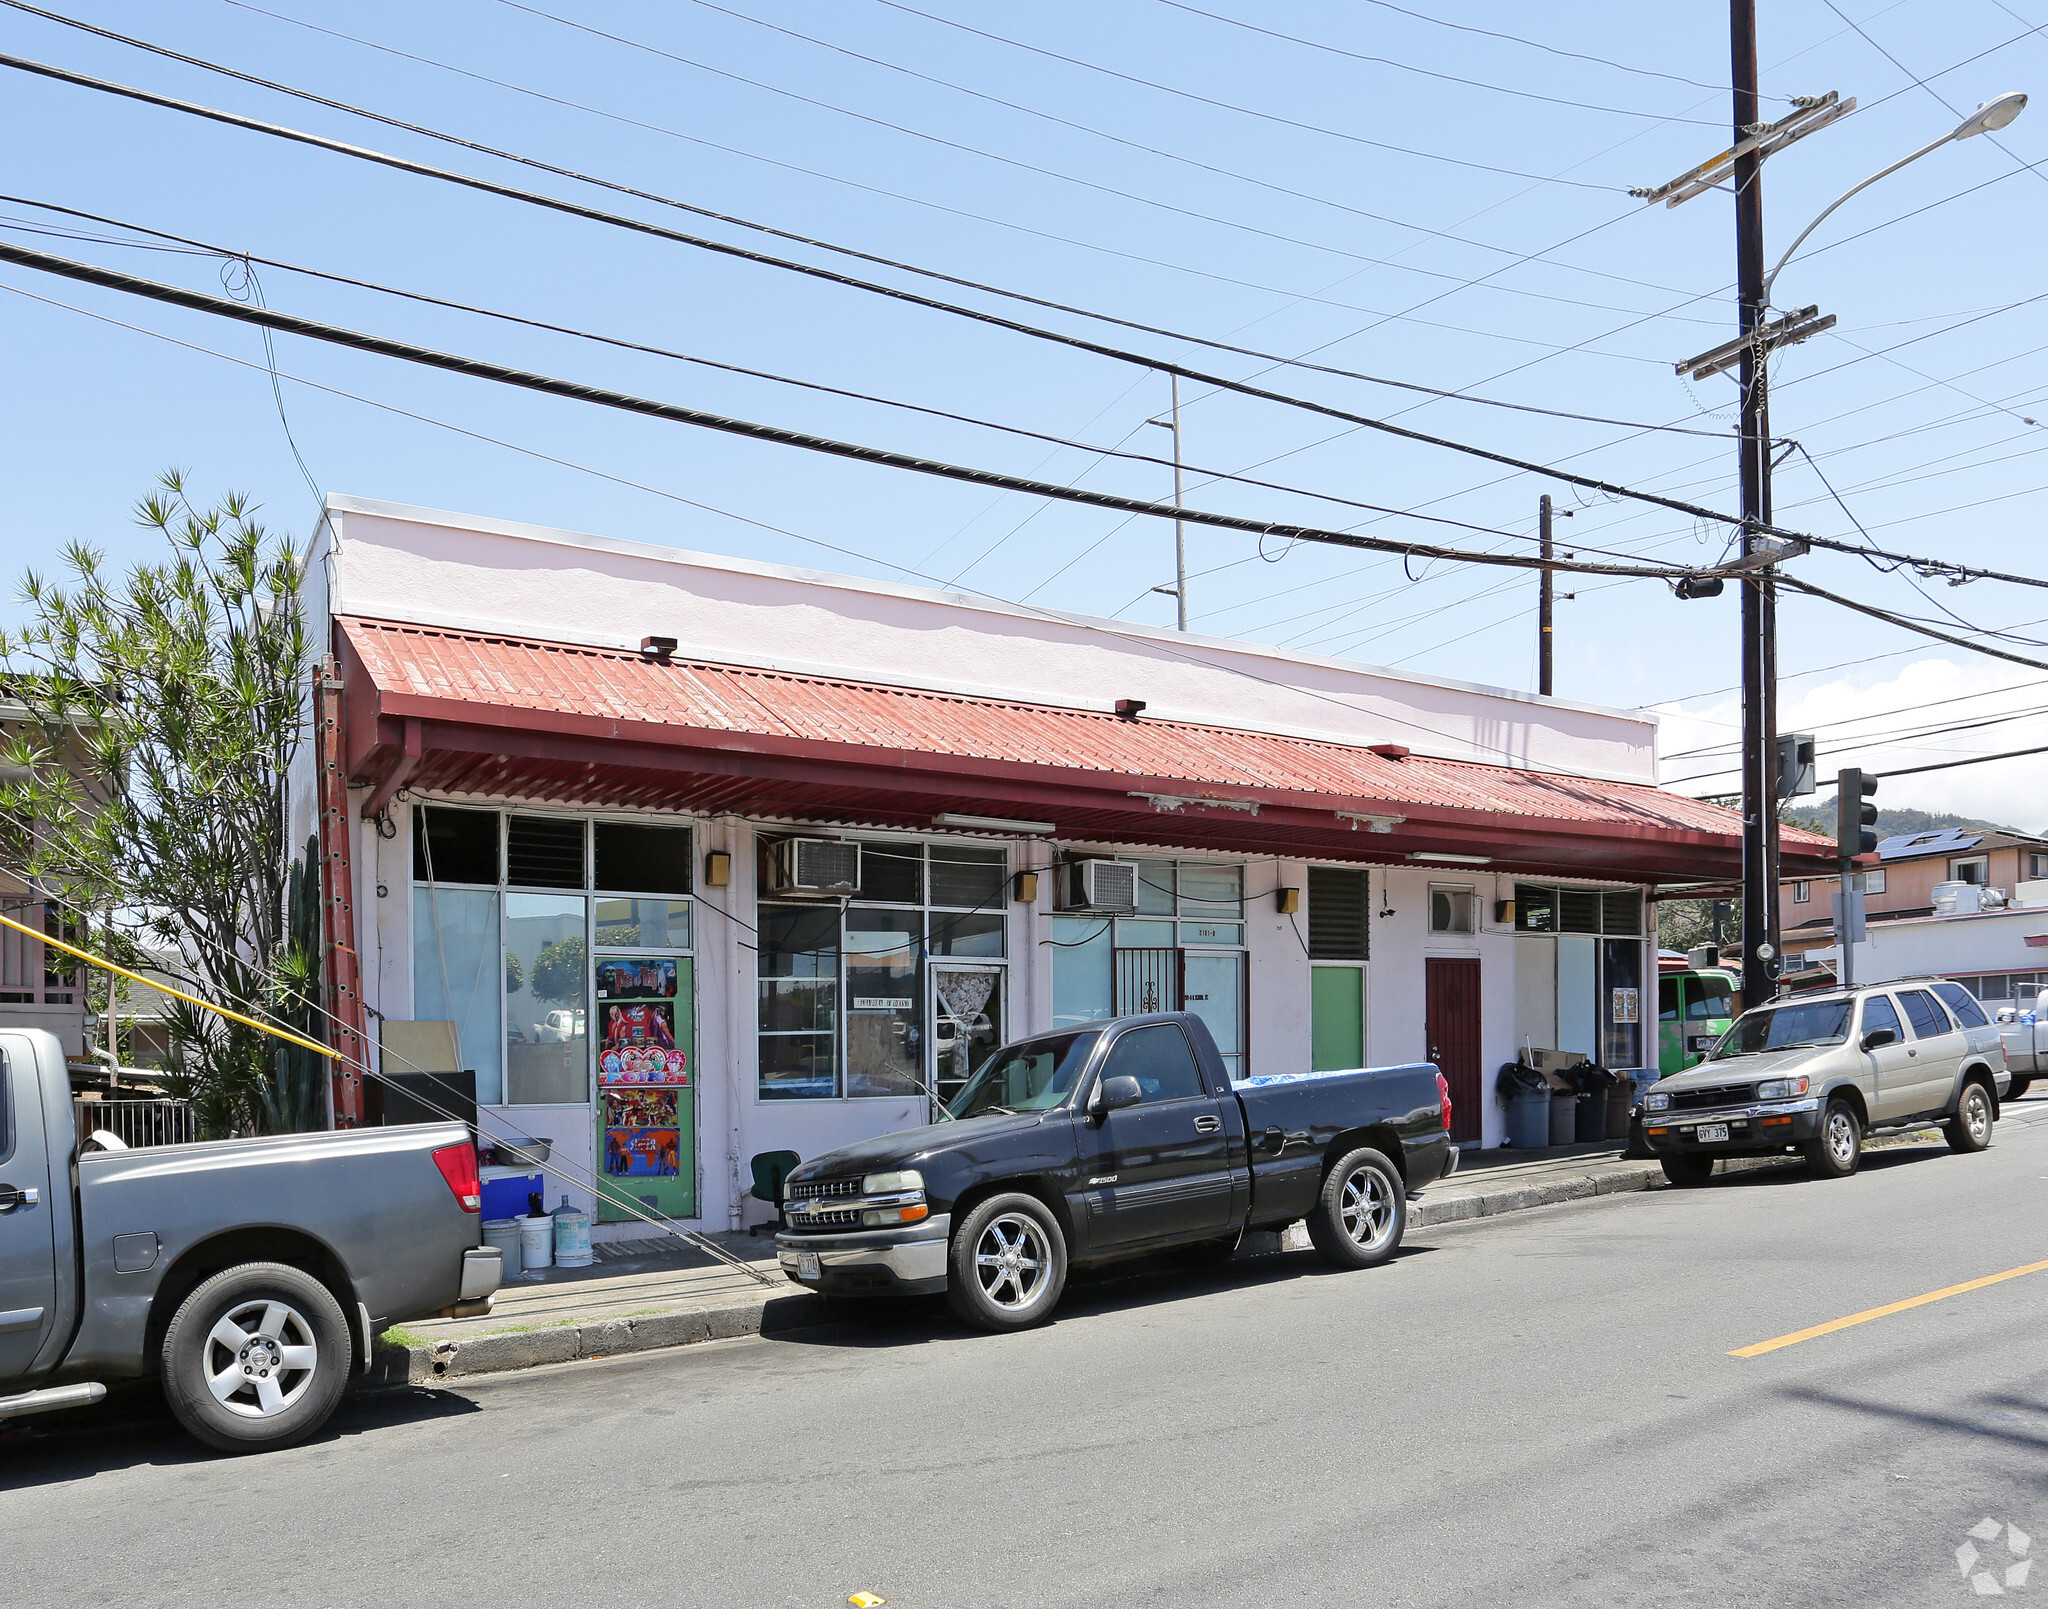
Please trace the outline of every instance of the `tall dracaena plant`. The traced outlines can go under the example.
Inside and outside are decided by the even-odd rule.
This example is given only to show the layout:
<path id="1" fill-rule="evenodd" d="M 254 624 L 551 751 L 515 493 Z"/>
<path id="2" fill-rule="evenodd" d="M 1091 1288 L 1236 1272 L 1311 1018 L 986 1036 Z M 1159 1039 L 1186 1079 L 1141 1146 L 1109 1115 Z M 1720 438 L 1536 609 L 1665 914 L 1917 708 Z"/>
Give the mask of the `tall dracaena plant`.
<path id="1" fill-rule="evenodd" d="M 113 576 L 96 548 L 74 541 L 61 551 L 62 581 L 31 571 L 21 585 L 28 623 L 0 636 L 0 678 L 29 717 L 7 742 L 0 809 L 9 861 L 76 912 L 92 912 L 95 933 L 113 948 L 184 977 L 221 1002 L 270 1009 L 280 996 L 282 963 L 288 963 L 286 821 L 288 778 L 302 738 L 312 653 L 302 603 L 303 565 L 288 541 L 265 532 L 250 501 L 233 493 L 207 509 L 193 502 L 180 475 L 168 473 L 136 510 L 137 523 L 162 537 L 163 556 Z M 178 1060 L 169 1083 L 195 1102 L 203 1130 L 216 1135 L 266 1130 L 283 1114 L 266 1108 L 265 1090 L 276 1075 L 271 1041 L 182 1007 L 169 1020 Z"/>

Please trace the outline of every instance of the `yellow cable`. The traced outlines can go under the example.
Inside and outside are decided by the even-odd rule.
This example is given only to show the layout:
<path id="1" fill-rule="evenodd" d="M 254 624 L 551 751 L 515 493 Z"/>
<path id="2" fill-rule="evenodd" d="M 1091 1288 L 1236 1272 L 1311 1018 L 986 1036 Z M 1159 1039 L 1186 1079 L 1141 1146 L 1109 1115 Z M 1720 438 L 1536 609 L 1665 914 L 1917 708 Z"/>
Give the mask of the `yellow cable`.
<path id="1" fill-rule="evenodd" d="M 93 954 L 0 914 L 0 923 L 115 974 L 218 1015 L 251 1027 L 331 1059 L 341 1059 L 340 1053 L 290 1032 L 262 1022 L 141 976 Z"/>

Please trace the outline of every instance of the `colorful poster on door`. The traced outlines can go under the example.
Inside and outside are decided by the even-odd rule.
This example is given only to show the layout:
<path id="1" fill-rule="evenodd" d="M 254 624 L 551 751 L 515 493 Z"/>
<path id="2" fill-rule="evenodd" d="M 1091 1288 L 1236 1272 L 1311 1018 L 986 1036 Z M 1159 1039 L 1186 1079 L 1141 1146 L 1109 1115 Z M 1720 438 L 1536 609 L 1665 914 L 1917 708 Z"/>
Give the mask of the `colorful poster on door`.
<path id="1" fill-rule="evenodd" d="M 607 1128 L 674 1128 L 678 1123 L 678 1092 L 672 1088 L 644 1087 L 606 1088 L 603 1094 L 605 1124 Z"/>
<path id="2" fill-rule="evenodd" d="M 678 960 L 664 957 L 600 957 L 595 966 L 596 998 L 600 1000 L 667 1000 L 676 997 Z"/>
<path id="3" fill-rule="evenodd" d="M 674 1178 L 680 1175 L 680 1136 L 676 1128 L 607 1128 L 605 1172 L 615 1178 Z"/>
<path id="4" fill-rule="evenodd" d="M 676 1003 L 668 1001 L 609 1002 L 601 1007 L 601 1037 L 598 1055 L 598 1080 L 601 1086 L 644 1084 L 688 1085 L 688 1052 L 676 1041 Z"/>

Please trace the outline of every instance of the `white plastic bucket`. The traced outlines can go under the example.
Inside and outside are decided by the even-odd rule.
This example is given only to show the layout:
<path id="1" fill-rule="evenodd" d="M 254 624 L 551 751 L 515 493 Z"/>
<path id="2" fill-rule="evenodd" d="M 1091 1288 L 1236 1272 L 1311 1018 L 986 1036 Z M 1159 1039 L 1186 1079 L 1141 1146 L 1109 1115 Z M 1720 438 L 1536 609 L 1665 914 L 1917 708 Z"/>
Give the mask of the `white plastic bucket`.
<path id="1" fill-rule="evenodd" d="M 510 1278 L 520 1273 L 522 1259 L 520 1230 L 518 1220 L 513 1218 L 485 1220 L 482 1225 L 483 1245 L 497 1247 L 501 1255 L 501 1277 Z"/>
<path id="2" fill-rule="evenodd" d="M 522 1217 L 516 1220 L 520 1238 L 522 1267 L 526 1270 L 544 1269 L 552 1265 L 554 1221 L 549 1215 Z"/>
<path id="3" fill-rule="evenodd" d="M 582 1267 L 593 1263 L 589 1214 L 569 1207 L 565 1196 L 562 1206 L 553 1215 L 555 1265 L 565 1267 Z"/>

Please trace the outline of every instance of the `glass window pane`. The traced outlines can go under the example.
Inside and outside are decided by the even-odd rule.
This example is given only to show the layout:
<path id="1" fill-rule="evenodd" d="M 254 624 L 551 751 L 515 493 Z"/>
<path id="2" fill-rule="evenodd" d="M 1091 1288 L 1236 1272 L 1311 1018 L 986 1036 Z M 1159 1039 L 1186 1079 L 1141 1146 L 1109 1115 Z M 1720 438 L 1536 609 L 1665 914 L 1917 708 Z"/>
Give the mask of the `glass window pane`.
<path id="1" fill-rule="evenodd" d="M 935 1093 L 942 1102 L 949 1102 L 1003 1041 L 1003 973 L 997 969 L 946 968 L 933 970 Z"/>
<path id="2" fill-rule="evenodd" d="M 1643 946 L 1639 941 L 1607 940 L 1601 944 L 1605 987 L 1602 1000 L 1602 1064 L 1615 1070 L 1640 1066 L 1641 1026 L 1641 989 Z"/>
<path id="3" fill-rule="evenodd" d="M 1007 894 L 1008 870 L 1006 851 L 999 848 L 977 849 L 946 845 L 931 846 L 929 902 L 932 906 L 980 909 L 1003 902 Z"/>
<path id="4" fill-rule="evenodd" d="M 577 1103 L 589 1099 L 588 1058 L 589 963 L 585 933 L 586 903 L 580 896 L 509 894 L 505 897 L 505 1104 Z"/>
<path id="5" fill-rule="evenodd" d="M 837 907 L 783 906 L 760 906 L 757 970 L 761 977 L 821 977 L 838 978 L 839 914 Z"/>
<path id="6" fill-rule="evenodd" d="M 1982 1010 L 1968 992 L 1954 983 L 1933 984 L 1932 991 L 1947 1004 L 1960 1022 L 1966 1027 L 1988 1025 L 1988 1020 Z"/>
<path id="7" fill-rule="evenodd" d="M 1170 922 L 1120 920 L 1115 923 L 1115 938 L 1117 946 L 1123 948 L 1169 948 L 1175 944 L 1175 925 Z"/>
<path id="8" fill-rule="evenodd" d="M 860 845 L 860 888 L 856 897 L 862 900 L 890 903 L 921 904 L 924 897 L 924 847 L 914 843 L 862 841 Z"/>
<path id="9" fill-rule="evenodd" d="M 593 824 L 595 887 L 602 889 L 668 894 L 687 894 L 693 891 L 692 832 L 688 827 L 639 825 L 599 821 Z"/>
<path id="10" fill-rule="evenodd" d="M 921 1000 L 923 913 L 854 909 L 845 913 L 845 1093 L 851 1098 L 905 1096 L 923 1092 Z"/>
<path id="11" fill-rule="evenodd" d="M 508 818 L 506 844 L 507 882 L 513 885 L 580 889 L 585 886 L 584 849 L 585 823 L 580 820 L 516 815 Z"/>
<path id="12" fill-rule="evenodd" d="M 1141 913 L 1171 915 L 1175 913 L 1175 867 L 1172 861 L 1145 860 L 1138 863 L 1137 908 Z"/>
<path id="13" fill-rule="evenodd" d="M 416 805 L 413 814 L 413 855 L 415 880 L 421 882 L 499 884 L 499 816 L 497 812 Z"/>
<path id="14" fill-rule="evenodd" d="M 982 957 L 1002 957 L 1005 953 L 1006 918 L 999 914 L 956 914 L 934 913 L 930 920 L 930 953 L 937 956 Z"/>
<path id="15" fill-rule="evenodd" d="M 1555 888 L 1516 883 L 1515 888 L 1517 930 L 1524 932 L 1557 932 L 1557 892 Z"/>
<path id="16" fill-rule="evenodd" d="M 1193 1054 L 1183 1030 L 1169 1022 L 1132 1030 L 1115 1041 L 1103 1066 L 1102 1079 L 1129 1075 L 1137 1080 L 1145 1104 L 1205 1096 Z"/>
<path id="17" fill-rule="evenodd" d="M 693 907 L 690 901 L 609 899 L 595 901 L 595 937 L 598 948 L 689 949 L 693 947 Z"/>
<path id="18" fill-rule="evenodd" d="M 1242 865 L 1218 865 L 1209 863 L 1185 862 L 1177 865 L 1178 888 L 1181 913 L 1188 915 L 1242 915 L 1243 869 Z"/>
<path id="19" fill-rule="evenodd" d="M 1240 924 L 1182 922 L 1179 931 L 1180 943 L 1184 945 L 1215 945 L 1236 946 L 1242 942 L 1242 928 Z"/>
<path id="20" fill-rule="evenodd" d="M 764 1034 L 760 1036 L 759 1097 L 763 1100 L 796 1099 L 828 1099 L 837 1096 L 834 1034 Z"/>
<path id="21" fill-rule="evenodd" d="M 1895 1037 L 1895 1041 L 1904 1041 L 1904 1032 L 1897 1015 L 1888 998 L 1882 995 L 1874 995 L 1865 998 L 1862 1016 L 1862 1032 L 1866 1034 L 1874 1030 L 1889 1030 Z"/>
<path id="22" fill-rule="evenodd" d="M 1069 1028 L 1114 1016 L 1112 922 L 1082 918 L 1054 918 L 1050 924 L 1053 947 L 1052 1021 L 1055 1028 Z"/>
<path id="23" fill-rule="evenodd" d="M 1930 995 L 1921 990 L 1901 991 L 1898 999 L 1912 1025 L 1914 1037 L 1918 1039 L 1930 1038 L 1951 1030 L 1948 1019 Z"/>
<path id="24" fill-rule="evenodd" d="M 511 978 L 500 951 L 498 894 L 494 891 L 417 887 L 413 896 L 413 976 L 414 1014 L 418 1021 L 454 1023 L 459 1067 L 476 1072 L 478 1103 L 493 1105 L 502 1103 L 501 997 Z"/>

